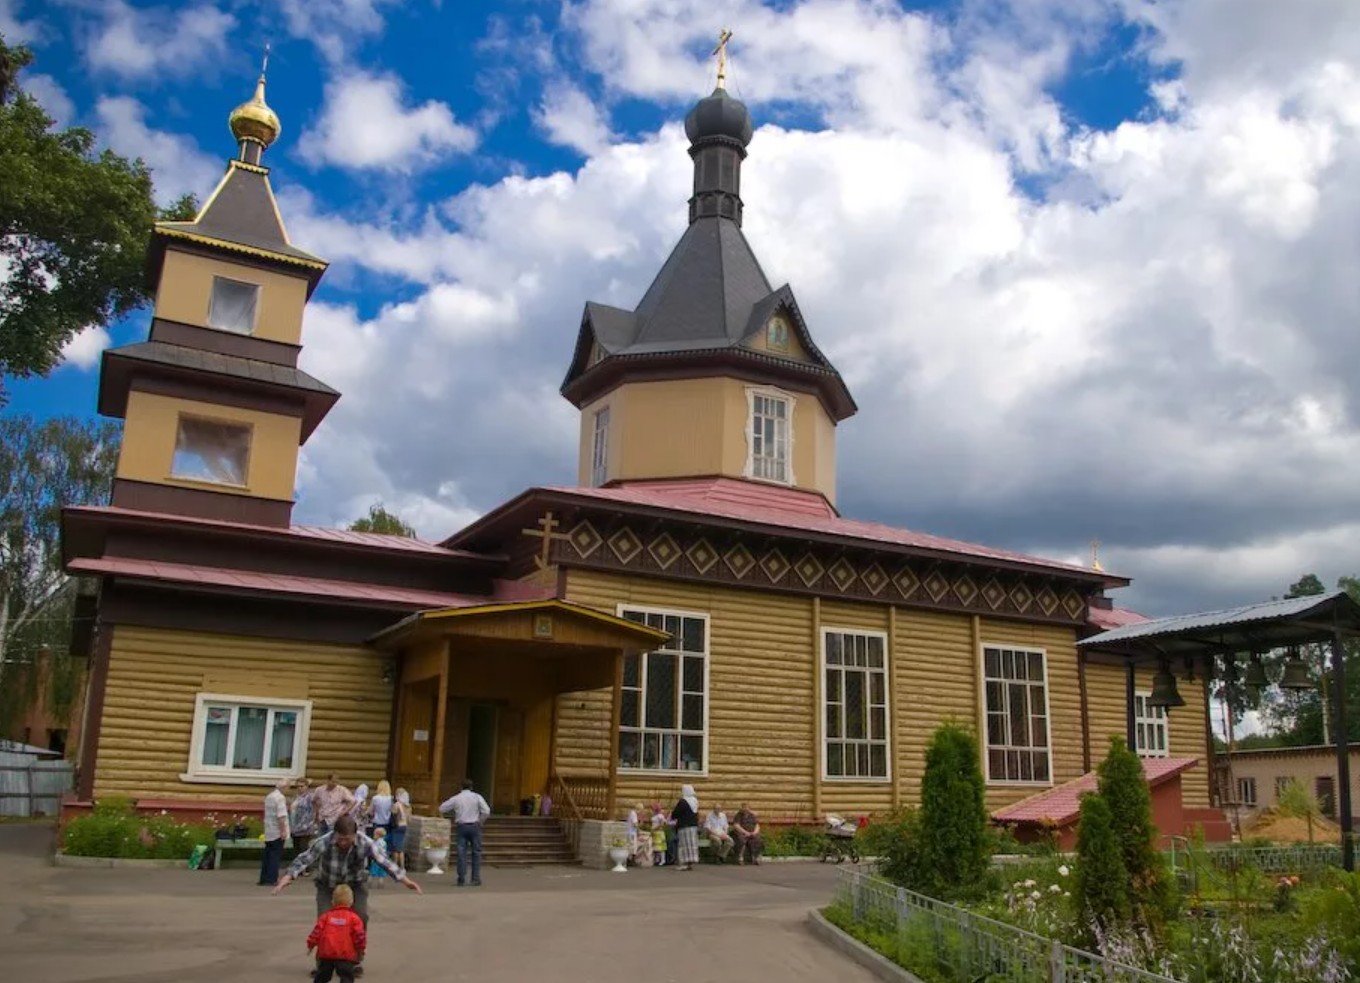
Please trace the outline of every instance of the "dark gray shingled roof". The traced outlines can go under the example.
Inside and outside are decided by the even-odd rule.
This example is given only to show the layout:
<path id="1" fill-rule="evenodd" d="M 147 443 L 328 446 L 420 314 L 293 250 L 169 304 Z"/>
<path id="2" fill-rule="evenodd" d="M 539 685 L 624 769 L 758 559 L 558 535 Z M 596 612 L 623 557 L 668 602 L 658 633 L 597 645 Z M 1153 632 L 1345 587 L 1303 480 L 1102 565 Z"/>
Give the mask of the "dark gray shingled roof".
<path id="1" fill-rule="evenodd" d="M 192 222 L 158 222 L 157 229 L 173 233 L 182 232 L 273 253 L 309 264 L 325 264 L 324 260 L 294 246 L 290 243 L 277 210 L 266 172 L 262 169 L 245 166 L 233 161 L 222 181 L 199 216 Z"/>
<path id="2" fill-rule="evenodd" d="M 301 370 L 289 366 L 157 341 L 148 341 L 110 349 L 106 354 L 111 357 L 132 359 L 144 362 L 197 370 L 268 384 L 309 391 L 329 396 L 339 396 L 337 391 Z"/>

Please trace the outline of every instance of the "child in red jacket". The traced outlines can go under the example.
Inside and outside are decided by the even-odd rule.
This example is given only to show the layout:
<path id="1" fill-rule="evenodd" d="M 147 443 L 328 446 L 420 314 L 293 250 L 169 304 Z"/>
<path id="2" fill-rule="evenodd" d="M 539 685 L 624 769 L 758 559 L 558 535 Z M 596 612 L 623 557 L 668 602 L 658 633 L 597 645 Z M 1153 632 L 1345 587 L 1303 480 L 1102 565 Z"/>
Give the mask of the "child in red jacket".
<path id="1" fill-rule="evenodd" d="M 354 983 L 356 965 L 363 957 L 366 946 L 366 934 L 361 918 L 352 910 L 353 892 L 349 886 L 341 884 L 335 888 L 332 895 L 333 907 L 318 919 L 307 940 L 308 951 L 316 950 L 317 962 L 316 980 L 320 983 L 328 983 L 336 973 L 342 983 Z"/>

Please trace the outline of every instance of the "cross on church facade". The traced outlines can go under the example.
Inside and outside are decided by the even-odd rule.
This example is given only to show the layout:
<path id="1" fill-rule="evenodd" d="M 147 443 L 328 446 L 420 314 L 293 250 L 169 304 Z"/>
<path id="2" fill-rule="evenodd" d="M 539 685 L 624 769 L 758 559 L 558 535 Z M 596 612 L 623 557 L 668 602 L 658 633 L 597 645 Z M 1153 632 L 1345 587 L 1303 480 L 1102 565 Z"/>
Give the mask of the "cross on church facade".
<path id="1" fill-rule="evenodd" d="M 555 531 L 562 525 L 549 509 L 537 522 L 537 528 L 522 528 L 522 535 L 541 539 L 540 553 L 534 557 L 535 567 L 544 586 L 551 586 L 552 570 L 550 565 L 553 542 L 569 539 L 566 533 Z"/>

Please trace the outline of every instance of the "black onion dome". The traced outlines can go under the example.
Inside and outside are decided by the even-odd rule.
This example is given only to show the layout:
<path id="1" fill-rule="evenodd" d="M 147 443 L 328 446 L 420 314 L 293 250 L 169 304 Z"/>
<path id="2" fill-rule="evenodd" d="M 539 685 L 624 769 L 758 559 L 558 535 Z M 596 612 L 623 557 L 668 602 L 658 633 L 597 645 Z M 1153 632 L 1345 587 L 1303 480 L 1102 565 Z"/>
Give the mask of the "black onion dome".
<path id="1" fill-rule="evenodd" d="M 725 138 L 737 141 L 744 147 L 748 145 L 753 135 L 752 117 L 744 103 L 729 96 L 725 89 L 717 88 L 710 96 L 699 101 L 688 114 L 685 121 L 685 131 L 692 145 L 709 138 Z"/>

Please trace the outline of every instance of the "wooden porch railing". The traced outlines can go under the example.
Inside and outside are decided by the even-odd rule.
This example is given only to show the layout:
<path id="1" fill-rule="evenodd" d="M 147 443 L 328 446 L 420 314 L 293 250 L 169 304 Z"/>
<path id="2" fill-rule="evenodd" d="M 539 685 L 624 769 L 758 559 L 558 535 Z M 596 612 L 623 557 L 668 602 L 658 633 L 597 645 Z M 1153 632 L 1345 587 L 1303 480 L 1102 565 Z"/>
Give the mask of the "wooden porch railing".
<path id="1" fill-rule="evenodd" d="M 549 781 L 550 796 L 553 802 L 553 815 L 558 818 L 570 843 L 577 844 L 580 824 L 583 820 L 609 820 L 609 779 L 605 777 L 565 775 L 553 773 Z"/>

